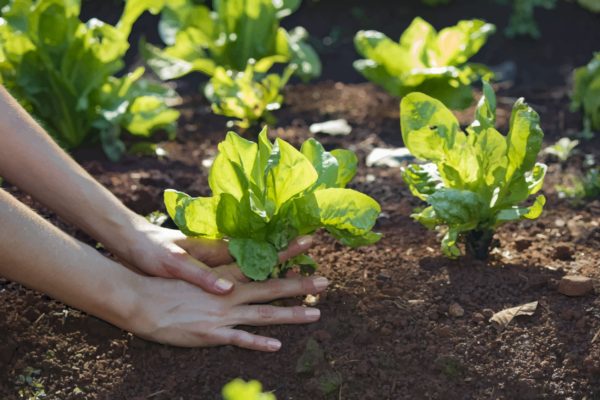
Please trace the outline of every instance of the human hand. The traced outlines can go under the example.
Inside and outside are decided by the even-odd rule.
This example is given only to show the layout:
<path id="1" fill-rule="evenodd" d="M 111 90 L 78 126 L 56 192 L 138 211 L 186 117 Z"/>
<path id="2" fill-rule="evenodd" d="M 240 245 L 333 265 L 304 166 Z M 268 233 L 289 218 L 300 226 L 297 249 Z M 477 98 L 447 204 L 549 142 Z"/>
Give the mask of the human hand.
<path id="1" fill-rule="evenodd" d="M 179 231 L 154 225 L 142 218 L 136 221 L 134 233 L 128 233 L 126 242 L 119 242 L 117 246 L 106 246 L 126 264 L 150 276 L 179 279 L 200 287 L 209 293 L 218 294 L 225 294 L 230 292 L 241 274 L 238 267 L 234 264 L 225 241 L 199 238 L 189 238 Z M 312 244 L 312 238 L 308 236 L 298 238 L 291 243 L 285 251 L 280 254 L 280 259 L 284 261 L 309 249 Z M 231 264 L 226 268 L 210 268 L 226 264 Z M 236 270 L 240 273 L 234 276 L 230 275 L 232 270 Z"/>
<path id="2" fill-rule="evenodd" d="M 321 318 L 319 309 L 298 306 L 292 307 L 279 307 L 265 304 L 255 305 L 251 304 L 269 302 L 281 298 L 321 293 L 328 286 L 327 278 L 320 277 L 300 277 L 296 276 L 280 279 L 274 279 L 263 282 L 248 282 L 234 264 L 233 264 L 217 268 L 236 281 L 236 289 L 225 295 L 214 295 L 206 292 L 196 286 L 180 280 L 146 277 L 140 277 L 140 284 L 135 287 L 134 312 L 126 328 L 143 338 L 166 344 L 185 347 L 202 347 L 222 345 L 233 345 L 248 349 L 271 352 L 279 350 L 282 343 L 277 339 L 251 333 L 233 328 L 237 325 L 259 326 L 281 324 L 300 324 L 314 322 Z"/>

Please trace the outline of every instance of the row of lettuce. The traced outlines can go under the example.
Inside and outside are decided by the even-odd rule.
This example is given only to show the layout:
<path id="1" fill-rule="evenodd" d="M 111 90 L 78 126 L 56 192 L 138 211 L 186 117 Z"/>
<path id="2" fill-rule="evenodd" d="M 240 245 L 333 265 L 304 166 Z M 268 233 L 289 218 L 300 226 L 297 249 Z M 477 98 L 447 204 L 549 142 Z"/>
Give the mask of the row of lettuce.
<path id="1" fill-rule="evenodd" d="M 205 74 L 209 79 L 204 92 L 214 112 L 235 119 L 235 124 L 244 129 L 258 122 L 273 123 L 272 112 L 283 104 L 282 89 L 293 75 L 307 82 L 321 74 L 321 65 L 318 55 L 309 44 L 307 31 L 301 27 L 287 31 L 280 24 L 281 20 L 298 9 L 302 0 L 213 0 L 212 7 L 190 0 L 127 0 L 120 20 L 114 26 L 95 19 L 80 21 L 80 0 L 8 0 L 3 8 L 0 23 L 0 80 L 43 125 L 64 148 L 72 149 L 87 141 L 99 140 L 109 159 L 118 160 L 126 149 L 121 138 L 122 132 L 146 138 L 154 131 L 163 130 L 174 136 L 179 113 L 174 107 L 178 100 L 177 93 L 166 85 L 144 77 L 146 70 L 142 66 L 122 76 L 132 26 L 145 11 L 160 15 L 158 31 L 165 46 L 161 48 L 141 42 L 140 49 L 146 63 L 162 81 L 173 80 L 194 72 Z M 463 109 L 473 102 L 472 84 L 481 79 L 493 79 L 494 73 L 484 65 L 469 62 L 495 31 L 495 27 L 480 20 L 462 21 L 438 32 L 422 18 L 416 18 L 397 42 L 377 31 L 359 31 L 355 37 L 356 50 L 364 58 L 354 63 L 356 70 L 395 96 L 401 97 L 413 91 L 423 92 L 436 98 L 452 109 Z M 575 71 L 573 107 L 584 111 L 587 131 L 600 129 L 600 53 L 589 64 Z"/>

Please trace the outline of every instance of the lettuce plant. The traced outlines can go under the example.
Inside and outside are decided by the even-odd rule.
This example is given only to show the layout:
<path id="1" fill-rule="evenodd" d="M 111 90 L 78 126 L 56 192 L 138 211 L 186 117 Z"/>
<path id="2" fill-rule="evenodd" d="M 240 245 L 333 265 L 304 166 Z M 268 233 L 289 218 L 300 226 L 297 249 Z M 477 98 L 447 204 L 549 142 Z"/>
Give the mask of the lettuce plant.
<path id="1" fill-rule="evenodd" d="M 316 267 L 314 261 L 308 255 L 302 255 L 284 264 L 278 262 L 278 253 L 286 248 L 293 239 L 300 235 L 311 234 L 320 228 L 324 228 L 343 244 L 353 247 L 375 243 L 381 236 L 371 231 L 380 212 L 380 205 L 369 196 L 344 187 L 356 174 L 357 162 L 356 156 L 349 150 L 335 150 L 328 152 L 314 139 L 307 140 L 299 151 L 286 142 L 278 138 L 274 143 L 269 142 L 265 128 L 259 136 L 257 143 L 246 140 L 231 131 L 219 146 L 219 153 L 210 169 L 209 184 L 214 196 L 192 198 L 184 193 L 173 190 L 165 191 L 164 200 L 169 215 L 182 232 L 189 236 L 228 240 L 229 250 L 246 276 L 255 280 L 263 280 L 284 272 L 295 265 L 305 268 Z"/>
<path id="2" fill-rule="evenodd" d="M 307 33 L 303 28 L 299 27 L 289 32 L 280 26 L 280 19 L 294 12 L 299 6 L 302 0 L 213 0 L 213 10 L 192 0 L 173 0 L 166 3 L 161 15 L 159 33 L 167 47 L 162 50 L 150 45 L 145 46 L 146 61 L 161 79 L 174 79 L 195 71 L 211 76 L 215 74 L 217 67 L 235 71 L 244 71 L 249 60 L 256 60 L 256 72 L 265 73 L 275 63 L 287 63 L 296 67 L 296 75 L 306 80 L 319 76 L 321 72 L 321 64 L 316 52 L 306 43 Z"/>
<path id="3" fill-rule="evenodd" d="M 60 145 L 67 149 L 75 148 L 88 139 L 99 137 L 108 157 L 115 160 L 124 152 L 124 146 L 119 137 L 123 129 L 134 135 L 148 137 L 155 129 L 165 129 L 173 133 L 179 113 L 167 106 L 167 101 L 176 97 L 175 92 L 141 78 L 145 69 L 140 68 L 120 78 L 114 75 L 125 67 L 123 58 L 129 47 L 128 38 L 132 25 L 141 13 L 152 8 L 155 1 L 129 0 L 118 24 L 113 26 L 93 18 L 84 24 L 79 20 L 80 4 L 79 0 L 11 0 L 2 10 L 0 22 L 0 83 L 6 86 L 12 93 L 44 126 Z"/>
<path id="4" fill-rule="evenodd" d="M 541 36 L 538 25 L 535 19 L 534 13 L 536 8 L 552 9 L 556 6 L 557 0 L 496 0 L 499 4 L 512 5 L 512 11 L 507 28 L 505 30 L 506 36 L 513 38 L 519 36 L 528 36 L 537 39 Z"/>
<path id="5" fill-rule="evenodd" d="M 600 52 L 595 54 L 592 60 L 585 66 L 576 69 L 574 73 L 574 86 L 572 96 L 572 103 L 571 107 L 573 111 L 581 110 L 584 115 L 584 136 L 588 137 L 592 137 L 592 131 L 596 131 L 600 130 Z"/>
<path id="6" fill-rule="evenodd" d="M 413 194 L 428 203 L 428 207 L 413 215 L 415 219 L 430 229 L 442 226 L 446 227 L 446 233 L 442 241 L 442 252 L 451 258 L 461 255 L 457 243 L 461 240 L 465 240 L 467 252 L 480 260 L 487 257 L 495 229 L 503 223 L 525 218 L 536 219 L 542 212 L 546 198 L 540 194 L 530 206 L 520 205 L 541 189 L 547 166 L 535 162 L 542 143 L 543 133 L 540 127 L 538 114 L 520 98 L 513 107 L 508 136 L 504 136 L 495 129 L 496 97 L 490 85 L 484 82 L 484 94 L 477 107 L 474 122 L 463 133 L 455 116 L 439 101 L 421 93 L 411 93 L 403 99 L 401 105 L 401 126 L 404 143 L 414 156 L 429 163 L 408 165 L 403 171 L 403 177 Z"/>
<path id="7" fill-rule="evenodd" d="M 460 21 L 457 25 L 443 29 L 438 33 L 429 23 L 417 17 L 401 36 L 398 44 L 380 32 L 374 31 L 359 31 L 355 37 L 355 45 L 358 53 L 366 58 L 354 62 L 354 68 L 368 79 L 381 86 L 394 96 L 401 97 L 413 91 L 423 92 L 438 99 L 451 108 L 460 109 L 468 107 L 473 100 L 471 86 L 472 82 L 482 77 L 490 78 L 494 74 L 484 66 L 466 62 L 476 54 L 495 30 L 493 25 L 480 20 Z"/>
<path id="8" fill-rule="evenodd" d="M 259 381 L 253 380 L 247 382 L 239 378 L 231 381 L 223 387 L 222 392 L 223 400 L 276 400 L 274 393 L 263 393 L 262 385 Z"/>
<path id="9" fill-rule="evenodd" d="M 239 119 L 234 124 L 244 129 L 261 120 L 272 124 L 275 120 L 271 112 L 280 108 L 283 101 L 281 91 L 293 73 L 294 69 L 290 67 L 286 68 L 283 77 L 275 73 L 268 74 L 260 78 L 256 78 L 255 67 L 253 63 L 248 63 L 245 71 L 241 72 L 228 71 L 221 67 L 217 67 L 209 82 L 205 87 L 205 95 L 212 104 L 213 113 Z"/>
<path id="10" fill-rule="evenodd" d="M 599 13 L 600 13 L 600 0 L 578 0 L 578 3 L 583 7 L 587 9 L 592 12 Z"/>

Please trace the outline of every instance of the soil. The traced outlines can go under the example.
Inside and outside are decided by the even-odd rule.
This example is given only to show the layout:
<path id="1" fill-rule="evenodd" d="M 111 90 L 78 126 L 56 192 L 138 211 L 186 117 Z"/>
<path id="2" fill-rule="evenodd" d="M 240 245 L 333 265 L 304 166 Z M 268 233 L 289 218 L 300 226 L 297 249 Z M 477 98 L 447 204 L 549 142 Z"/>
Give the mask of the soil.
<path id="1" fill-rule="evenodd" d="M 207 349 L 181 349 L 149 343 L 20 285 L 0 279 L 0 399 L 33 398 L 43 390 L 49 399 L 218 399 L 221 386 L 233 378 L 258 379 L 280 399 L 600 399 L 600 299 L 594 294 L 572 299 L 557 292 L 557 282 L 567 273 L 583 274 L 600 283 L 600 200 L 576 205 L 559 197 L 554 187 L 582 165 L 581 153 L 562 166 L 552 159 L 544 190 L 549 202 L 541 219 L 505 225 L 496 232 L 497 248 L 486 263 L 469 259 L 449 260 L 440 255 L 438 235 L 410 219 L 411 210 L 420 205 L 403 184 L 398 169 L 367 168 L 363 163 L 352 186 L 376 198 L 384 209 L 376 227 L 385 237 L 376 245 L 349 251 L 322 233 L 310 253 L 320 264 L 320 272 L 333 282 L 329 291 L 318 300 L 322 315 L 320 322 L 305 326 L 283 326 L 248 329 L 282 339 L 284 348 L 276 354 L 263 354 L 230 347 Z M 350 65 L 355 58 L 350 35 L 359 28 L 375 28 L 396 37 L 417 13 L 441 27 L 466 17 L 483 17 L 504 27 L 508 15 L 505 8 L 482 2 L 458 0 L 449 7 L 429 9 L 410 1 L 390 7 L 390 1 L 308 2 L 286 24 L 302 24 L 319 39 L 338 31 L 342 37 L 323 49 L 324 79 L 318 82 L 287 87 L 285 107 L 276 114 L 279 120 L 271 132 L 297 145 L 310 136 L 309 124 L 344 117 L 354 128 L 348 137 L 318 136 L 327 147 L 353 148 L 363 161 L 372 148 L 401 146 L 398 101 L 375 86 L 361 81 Z M 522 95 L 541 113 L 546 145 L 581 129 L 581 115 L 569 113 L 568 76 L 572 67 L 587 62 L 600 38 L 600 18 L 564 1 L 555 11 L 539 12 L 543 41 L 508 40 L 498 33 L 476 58 L 493 66 L 509 60 L 516 64 L 516 79 L 499 84 L 499 126 L 506 133 L 511 104 Z M 180 107 L 183 114 L 177 141 L 160 143 L 169 155 L 162 158 L 127 156 L 119 163 L 109 163 L 97 149 L 83 149 L 74 153 L 75 158 L 129 207 L 143 215 L 162 208 L 161 192 L 170 187 L 196 195 L 208 195 L 207 171 L 202 162 L 216 154 L 216 144 L 225 136 L 225 119 L 211 114 L 209 106 L 195 90 L 195 77 L 178 83 L 184 99 Z M 94 246 L 96 242 L 62 220 L 7 182 L 3 187 L 67 232 Z M 518 317 L 502 331 L 487 321 L 493 312 L 538 300 L 534 315 Z M 90 1 L 83 11 L 113 18 L 116 11 Z M 600 137 L 581 146 L 582 151 L 600 156 Z M 462 124 L 469 123 L 473 108 L 458 114 Z M 297 373 L 297 364 L 311 366 Z"/>

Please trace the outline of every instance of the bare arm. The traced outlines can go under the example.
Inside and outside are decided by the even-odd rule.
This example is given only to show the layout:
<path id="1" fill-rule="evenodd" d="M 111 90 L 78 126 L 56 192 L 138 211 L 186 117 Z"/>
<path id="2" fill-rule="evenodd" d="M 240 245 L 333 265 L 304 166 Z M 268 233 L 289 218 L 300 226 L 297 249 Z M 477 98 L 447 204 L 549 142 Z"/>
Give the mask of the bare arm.
<path id="1" fill-rule="evenodd" d="M 213 293 L 228 293 L 232 288 L 232 283 L 221 278 L 207 266 L 232 262 L 224 242 L 189 239 L 177 231 L 156 227 L 128 209 L 113 195 L 96 181 L 61 149 L 9 94 L 4 88 L 0 88 L 0 175 L 30 194 L 65 219 L 88 233 L 125 262 L 150 275 L 183 279 Z"/>
<path id="2" fill-rule="evenodd" d="M 261 351 L 277 351 L 282 344 L 276 339 L 257 335 L 232 328 L 237 324 L 250 325 L 293 324 L 313 322 L 319 319 L 319 310 L 301 307 L 278 307 L 266 305 L 247 305 L 251 303 L 272 301 L 277 298 L 321 292 L 327 285 L 326 278 L 288 278 L 259 283 L 245 281 L 234 264 L 221 267 L 223 275 L 237 281 L 236 291 L 225 295 L 212 295 L 195 286 L 179 280 L 141 276 L 104 257 L 92 248 L 70 237 L 34 213 L 0 188 L 0 275 L 46 293 L 64 302 L 141 336 L 158 342 L 181 346 L 209 346 L 229 344 Z M 282 258 L 296 255 L 290 252 Z M 297 248 L 301 252 L 307 248 Z"/>

